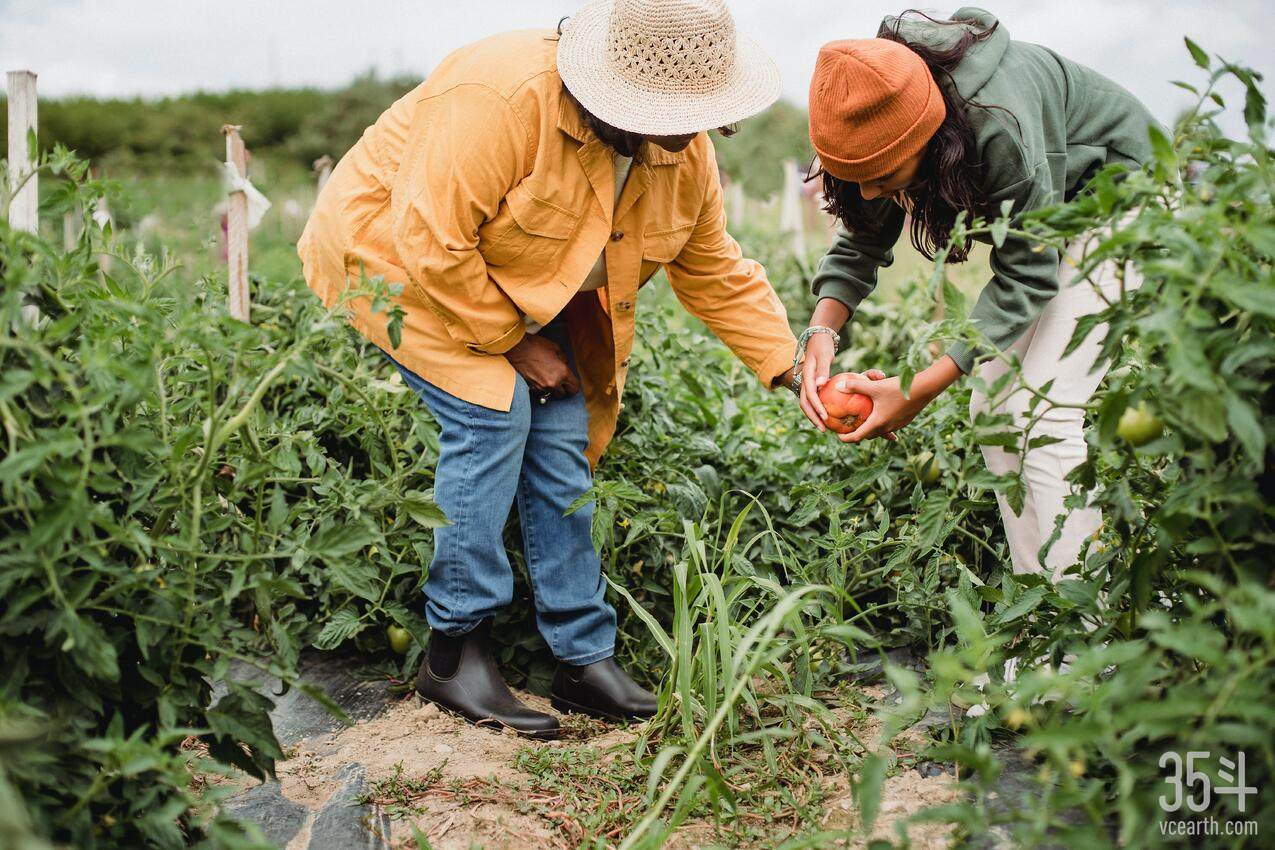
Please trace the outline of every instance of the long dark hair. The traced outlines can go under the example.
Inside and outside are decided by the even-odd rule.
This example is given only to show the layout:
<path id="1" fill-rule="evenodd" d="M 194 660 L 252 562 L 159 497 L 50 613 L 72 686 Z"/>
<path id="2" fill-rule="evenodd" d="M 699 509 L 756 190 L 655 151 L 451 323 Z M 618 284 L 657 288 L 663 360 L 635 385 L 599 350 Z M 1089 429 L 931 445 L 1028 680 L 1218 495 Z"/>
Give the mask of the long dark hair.
<path id="1" fill-rule="evenodd" d="M 911 218 L 910 237 L 913 245 L 930 260 L 948 244 L 957 216 L 964 211 L 969 218 L 979 214 L 986 201 L 981 190 L 982 163 L 978 162 L 974 136 L 967 113 L 969 107 L 986 107 L 963 98 L 952 85 L 939 85 L 947 115 L 925 148 L 914 185 L 903 192 Z M 936 82 L 951 81 L 951 74 L 970 48 L 990 37 L 999 24 L 983 29 L 968 28 L 963 22 L 937 20 L 917 10 L 908 10 L 894 20 L 891 26 L 878 36 L 904 45 L 922 58 Z M 857 183 L 841 180 L 822 170 L 826 211 L 838 218 L 850 232 L 876 234 L 883 226 L 882 205 L 865 202 Z M 900 32 L 905 16 L 916 15 L 936 24 L 960 26 L 966 31 L 949 47 L 940 49 L 908 41 Z M 948 254 L 948 262 L 958 263 L 968 259 L 968 246 L 952 245 Z"/>
<path id="2" fill-rule="evenodd" d="M 585 125 L 606 145 L 622 156 L 633 158 L 635 165 L 640 164 L 642 149 L 646 139 L 643 135 L 622 130 L 604 122 L 584 107 L 563 84 L 563 96 L 569 99 L 578 111 Z"/>

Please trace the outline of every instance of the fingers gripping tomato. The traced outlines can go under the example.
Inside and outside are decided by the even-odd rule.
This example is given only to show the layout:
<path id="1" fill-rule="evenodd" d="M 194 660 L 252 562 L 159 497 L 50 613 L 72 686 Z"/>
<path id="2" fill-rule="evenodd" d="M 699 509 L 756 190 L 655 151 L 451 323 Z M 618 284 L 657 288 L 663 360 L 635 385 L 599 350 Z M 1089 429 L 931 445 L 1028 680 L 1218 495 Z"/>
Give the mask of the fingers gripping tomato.
<path id="1" fill-rule="evenodd" d="M 831 377 L 819 391 L 819 397 L 827 413 L 823 424 L 836 433 L 849 433 L 857 429 L 870 414 L 873 408 L 873 402 L 868 396 L 853 392 L 844 392 L 836 389 L 840 378 L 856 378 L 861 377 L 854 373 L 844 373 Z"/>

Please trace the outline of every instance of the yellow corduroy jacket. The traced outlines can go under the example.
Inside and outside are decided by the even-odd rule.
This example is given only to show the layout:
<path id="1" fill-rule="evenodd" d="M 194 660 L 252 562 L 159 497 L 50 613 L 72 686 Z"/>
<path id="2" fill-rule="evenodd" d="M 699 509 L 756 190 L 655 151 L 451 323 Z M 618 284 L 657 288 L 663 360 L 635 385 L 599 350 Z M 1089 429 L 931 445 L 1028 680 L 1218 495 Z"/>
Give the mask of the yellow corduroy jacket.
<path id="1" fill-rule="evenodd" d="M 308 285 L 330 306 L 364 274 L 405 285 L 399 302 L 406 312 L 400 348 L 390 346 L 384 313 L 373 313 L 367 297 L 351 302 L 352 323 L 362 334 L 430 383 L 470 403 L 498 410 L 510 408 L 517 374 L 503 354 L 522 339 L 527 316 L 543 325 L 564 311 L 590 416 L 588 457 L 595 465 L 614 433 L 633 342 L 638 289 L 663 266 L 679 300 L 769 386 L 791 363 L 796 345 L 783 308 L 759 263 L 745 259 L 728 232 L 713 144 L 705 133 L 676 155 L 647 143 L 615 204 L 612 152 L 589 130 L 564 90 L 556 65 L 557 39 L 552 31 L 520 31 L 490 38 L 454 52 L 421 85 L 391 106 L 339 163 L 319 197 L 298 245 Z M 608 285 L 595 292 L 577 292 L 604 248 Z"/>

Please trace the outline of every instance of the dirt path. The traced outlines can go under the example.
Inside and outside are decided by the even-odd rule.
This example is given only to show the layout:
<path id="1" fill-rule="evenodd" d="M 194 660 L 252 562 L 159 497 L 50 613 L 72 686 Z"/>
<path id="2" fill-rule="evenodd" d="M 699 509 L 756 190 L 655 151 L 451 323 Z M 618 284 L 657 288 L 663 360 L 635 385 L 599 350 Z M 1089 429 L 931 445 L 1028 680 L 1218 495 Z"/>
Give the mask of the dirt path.
<path id="1" fill-rule="evenodd" d="M 313 826 L 331 810 L 358 811 L 368 847 L 416 848 L 411 827 L 418 828 L 436 850 L 574 848 L 597 834 L 586 824 L 608 806 L 617 812 L 612 840 L 619 841 L 626 816 L 639 809 L 646 775 L 631 759 L 636 729 L 606 725 L 578 717 L 564 718 L 566 733 L 562 741 L 538 742 L 474 727 L 412 697 L 391 701 L 377 715 L 342 730 L 299 741 L 278 766 L 278 795 L 296 807 L 297 827 L 284 850 L 335 850 L 332 837 L 320 838 Z M 948 774 L 926 777 L 909 767 L 886 779 L 874 837 L 896 838 L 895 823 L 924 806 L 953 801 L 958 795 Z M 818 790 L 820 821 L 802 825 L 802 832 L 853 829 L 858 819 L 846 774 L 829 771 Z M 665 846 L 678 849 L 723 844 L 726 839 L 709 818 L 688 819 Z M 949 847 L 950 827 L 917 823 L 908 828 L 913 847 L 929 850 Z M 857 714 L 834 712 L 862 741 L 874 740 L 876 723 Z M 761 846 L 785 838 L 794 825 L 758 818 L 770 841 L 747 840 L 733 846 Z M 538 710 L 550 711 L 545 699 L 521 692 L 517 695 Z M 858 839 L 844 846 L 861 847 L 867 843 Z"/>

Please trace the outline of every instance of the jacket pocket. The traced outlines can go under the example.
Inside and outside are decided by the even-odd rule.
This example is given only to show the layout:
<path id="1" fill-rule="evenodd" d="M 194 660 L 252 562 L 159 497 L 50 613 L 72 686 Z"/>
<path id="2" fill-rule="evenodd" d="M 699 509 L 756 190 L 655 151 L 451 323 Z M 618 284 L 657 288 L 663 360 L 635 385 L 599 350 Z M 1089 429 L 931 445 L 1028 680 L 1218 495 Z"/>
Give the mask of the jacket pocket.
<path id="1" fill-rule="evenodd" d="M 535 196 L 521 187 L 517 187 L 506 196 L 504 205 L 497 215 L 484 229 L 486 238 L 480 241 L 480 250 L 488 265 L 503 266 L 515 263 L 532 266 L 538 269 L 556 268 L 556 263 L 579 222 L 579 215 Z"/>
<path id="2" fill-rule="evenodd" d="M 678 256 L 688 240 L 694 227 L 693 222 L 675 227 L 647 231 L 644 235 L 643 250 L 642 254 L 644 263 L 649 262 L 660 264 L 672 262 Z"/>

